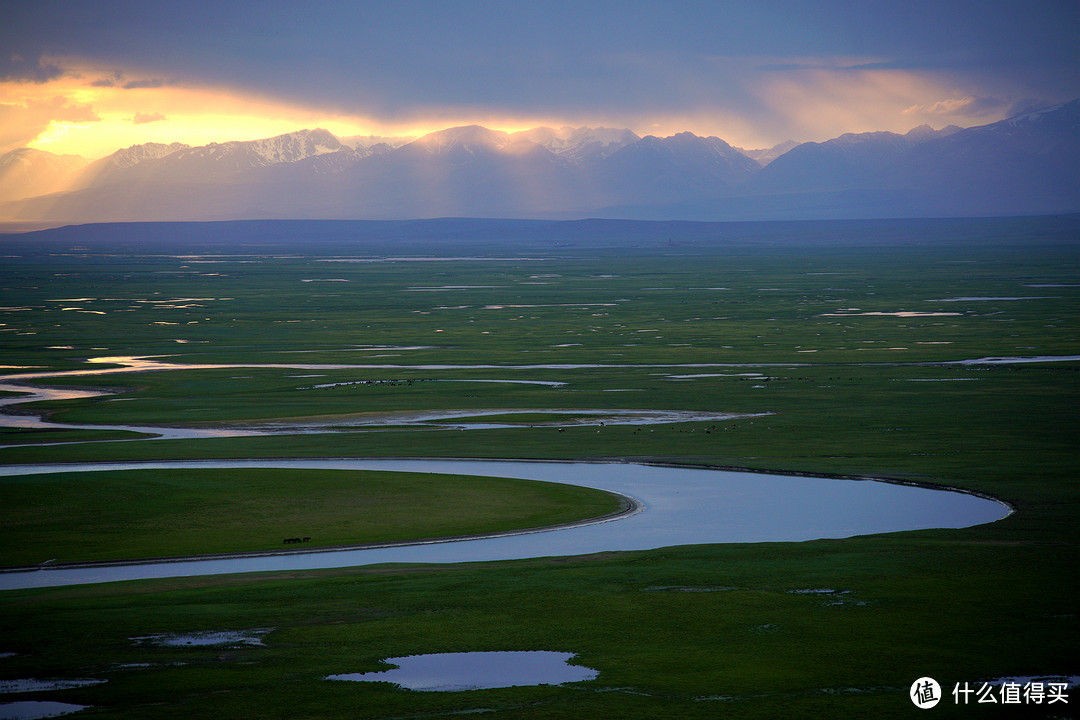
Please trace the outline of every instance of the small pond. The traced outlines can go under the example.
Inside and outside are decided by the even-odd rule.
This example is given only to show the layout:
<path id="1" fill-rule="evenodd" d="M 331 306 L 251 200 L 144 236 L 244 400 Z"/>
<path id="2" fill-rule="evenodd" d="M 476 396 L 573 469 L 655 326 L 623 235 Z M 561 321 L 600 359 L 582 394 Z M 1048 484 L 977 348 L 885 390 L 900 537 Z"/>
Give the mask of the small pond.
<path id="1" fill-rule="evenodd" d="M 410 690 L 450 692 L 519 686 L 551 685 L 592 680 L 598 676 L 598 672 L 590 668 L 568 664 L 575 654 L 549 651 L 497 651 L 488 652 L 444 653 L 391 658 L 382 661 L 397 667 L 387 671 L 330 675 L 328 680 L 375 682 L 388 682 Z"/>

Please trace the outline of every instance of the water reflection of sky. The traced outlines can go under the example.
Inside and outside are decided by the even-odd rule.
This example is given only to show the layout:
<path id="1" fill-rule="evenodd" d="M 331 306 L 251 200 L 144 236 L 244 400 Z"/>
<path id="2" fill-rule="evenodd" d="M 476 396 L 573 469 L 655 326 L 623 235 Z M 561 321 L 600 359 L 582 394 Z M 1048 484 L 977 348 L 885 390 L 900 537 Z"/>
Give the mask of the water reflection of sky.
<path id="1" fill-rule="evenodd" d="M 56 701 L 49 701 L 34 700 L 30 701 L 19 701 L 7 703 L 0 703 L 0 720 L 36 720 L 61 716 L 77 712 L 87 708 L 87 706 Z"/>
<path id="2" fill-rule="evenodd" d="M 375 672 L 331 675 L 326 679 L 333 680 L 371 682 L 389 682 L 411 690 L 424 691 L 460 691 L 546 684 L 551 685 L 592 680 L 598 676 L 598 671 L 589 668 L 567 664 L 575 654 L 547 651 L 496 651 L 490 652 L 445 653 L 389 658 L 383 661 L 396 667 L 390 670 Z"/>
<path id="3" fill-rule="evenodd" d="M 0 377 L 0 391 L 20 394 L 0 399 L 0 426 L 33 429 L 105 430 L 141 433 L 152 439 L 182 439 L 327 432 L 368 427 L 412 425 L 417 429 L 431 429 L 431 423 L 484 414 L 508 414 L 515 410 L 434 411 L 410 413 L 389 413 L 359 417 L 287 423 L 256 422 L 228 427 L 179 427 L 58 423 L 49 421 L 32 414 L 13 414 L 3 408 L 30 402 L 89 398 L 111 393 L 107 390 L 60 388 L 26 385 L 35 380 L 123 373 L 248 368 L 305 370 L 445 370 L 500 371 L 609 369 L 693 369 L 771 367 L 809 367 L 809 363 L 752 363 L 615 364 L 571 363 L 517 365 L 253 363 L 210 364 L 171 362 L 159 358 L 168 356 L 104 356 L 87 359 L 91 365 L 114 365 L 118 367 L 93 367 L 81 370 L 49 371 L 12 374 Z M 715 422 L 756 416 L 769 413 L 739 414 L 718 412 L 620 409 L 604 411 L 577 409 L 575 414 L 594 417 L 586 420 L 576 419 L 535 424 L 550 426 L 590 423 L 625 424 L 648 424 L 702 421 Z M 906 365 L 965 365 L 1076 361 L 1080 356 L 1035 356 L 1031 357 L 993 357 L 954 361 L 902 363 Z M 453 379 L 434 378 L 443 382 L 533 384 L 559 388 L 566 384 L 559 381 L 494 378 Z M 683 380 L 718 377 L 723 373 L 677 374 L 664 373 L 667 380 Z M 461 423 L 453 427 L 460 429 L 488 429 L 518 426 L 514 424 Z M 374 381 L 327 383 L 299 389 L 315 390 Z M 527 410 L 533 413 L 561 414 L 564 410 L 540 407 Z M 420 349 L 424 345 L 394 349 Z M 760 373 L 740 373 L 745 376 L 756 376 Z"/>
<path id="4" fill-rule="evenodd" d="M 326 552 L 87 568 L 60 568 L 21 573 L 0 573 L 0 589 L 6 589 L 196 575 L 343 567 L 389 563 L 443 563 L 489 561 L 650 549 L 670 546 L 718 543 L 789 542 L 931 528 L 960 528 L 999 520 L 1011 511 L 1002 504 L 968 494 L 880 482 L 772 475 L 622 463 L 594 463 L 457 460 L 295 460 L 208 461 L 0 467 L 0 476 L 58 472 L 152 468 L 232 468 L 271 467 L 376 470 L 510 477 L 566 483 L 616 492 L 642 502 L 645 511 L 618 520 L 560 530 L 479 539 Z"/>

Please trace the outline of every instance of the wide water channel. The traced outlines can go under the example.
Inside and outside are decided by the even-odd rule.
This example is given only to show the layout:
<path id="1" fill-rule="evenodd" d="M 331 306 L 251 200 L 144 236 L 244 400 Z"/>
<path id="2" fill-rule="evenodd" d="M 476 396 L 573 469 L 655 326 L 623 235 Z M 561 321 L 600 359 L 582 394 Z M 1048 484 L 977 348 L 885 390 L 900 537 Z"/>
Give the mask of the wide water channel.
<path id="1" fill-rule="evenodd" d="M 464 540 L 420 543 L 358 549 L 77 567 L 44 568 L 33 571 L 0 573 L 0 590 L 184 576 L 347 567 L 388 563 L 444 563 L 489 561 L 651 549 L 668 546 L 719 543 L 790 542 L 932 528 L 960 528 L 996 521 L 1012 512 L 1005 504 L 962 492 L 874 481 L 789 476 L 643 464 L 430 459 L 296 459 L 34 465 L 0 467 L 0 476 L 62 472 L 170 468 L 294 468 L 397 471 L 521 478 L 578 485 L 619 493 L 638 502 L 642 511 L 609 521 L 560 529 Z"/>

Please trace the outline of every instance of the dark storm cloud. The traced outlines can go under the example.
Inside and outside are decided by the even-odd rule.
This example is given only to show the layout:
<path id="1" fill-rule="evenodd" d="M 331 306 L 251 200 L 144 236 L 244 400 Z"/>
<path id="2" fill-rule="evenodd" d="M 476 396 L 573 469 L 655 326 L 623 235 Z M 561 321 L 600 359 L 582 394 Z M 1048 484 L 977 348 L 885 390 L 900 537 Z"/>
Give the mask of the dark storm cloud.
<path id="1" fill-rule="evenodd" d="M 761 71 L 921 69 L 962 78 L 970 76 L 985 86 L 1036 87 L 1025 94 L 1065 99 L 1080 92 L 1076 30 L 1080 23 L 1080 3 L 1046 0 L 1036 3 L 1003 1 L 878 2 L 615 2 L 522 4 L 485 2 L 305 3 L 277 0 L 197 4 L 116 0 L 106 3 L 46 0 L 8 3 L 0 46 L 10 48 L 0 68 L 5 77 L 31 81 L 52 78 L 64 71 L 53 58 L 80 58 L 106 71 L 122 70 L 133 78 L 116 85 L 151 88 L 164 81 L 232 87 L 314 107 L 394 119 L 422 113 L 433 107 L 477 107 L 499 112 L 540 113 L 682 111 L 724 103 L 737 109 L 754 101 L 744 88 L 748 80 L 731 69 L 746 57 Z"/>
<path id="2" fill-rule="evenodd" d="M 164 87 L 172 83 L 159 79 L 153 78 L 155 79 L 137 80 L 133 80 L 124 82 L 119 86 L 125 89 L 154 88 L 159 88 Z"/>
<path id="3" fill-rule="evenodd" d="M 21 82 L 43 83 L 61 77 L 65 70 L 58 65 L 44 60 L 40 57 L 36 57 L 29 61 L 18 53 L 0 57 L 0 80 L 13 80 Z"/>

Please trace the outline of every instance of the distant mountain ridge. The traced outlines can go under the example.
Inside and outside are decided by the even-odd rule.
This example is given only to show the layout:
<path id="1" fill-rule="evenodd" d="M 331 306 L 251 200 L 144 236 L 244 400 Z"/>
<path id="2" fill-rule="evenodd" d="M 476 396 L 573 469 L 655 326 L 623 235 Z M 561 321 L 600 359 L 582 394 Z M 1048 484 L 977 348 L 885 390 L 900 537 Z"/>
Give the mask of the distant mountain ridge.
<path id="1" fill-rule="evenodd" d="M 59 155 L 31 148 L 21 148 L 0 155 L 0 199 L 18 199 L 48 194 L 61 190 L 68 184 L 67 179 L 86 166 L 87 162 L 83 157 L 68 155 Z"/>
<path id="2" fill-rule="evenodd" d="M 798 145 L 776 158 L 755 177 L 752 186 L 755 191 L 770 190 L 785 192 L 801 192 L 848 188 L 870 182 L 893 162 L 905 156 L 919 144 L 952 135 L 962 129 L 953 125 L 936 132 L 926 124 L 916 128 L 903 135 L 887 132 L 848 133 L 821 143 L 809 142 Z"/>
<path id="3" fill-rule="evenodd" d="M 302 218 L 317 219 L 396 219 L 432 217 L 511 217 L 561 219 L 596 216 L 648 219 L 725 220 L 1019 215 L 1080 212 L 1080 100 L 977 127 L 933 129 L 924 125 L 902 135 L 889 132 L 846 134 L 828 141 L 743 152 L 720 139 L 686 133 L 660 138 L 615 128 L 536 128 L 511 134 L 478 126 L 452 127 L 417 138 L 337 137 L 325 129 L 304 130 L 262 140 L 221 142 L 195 148 L 180 143 L 136 145 L 94 162 L 22 148 L 0 156 L 0 216 L 21 221 L 54 220 L 73 222 Z"/>
<path id="4" fill-rule="evenodd" d="M 800 144 L 794 140 L 789 140 L 770 148 L 758 149 L 746 149 L 735 147 L 734 149 L 752 159 L 756 161 L 762 166 L 767 165 L 774 160 Z"/>

